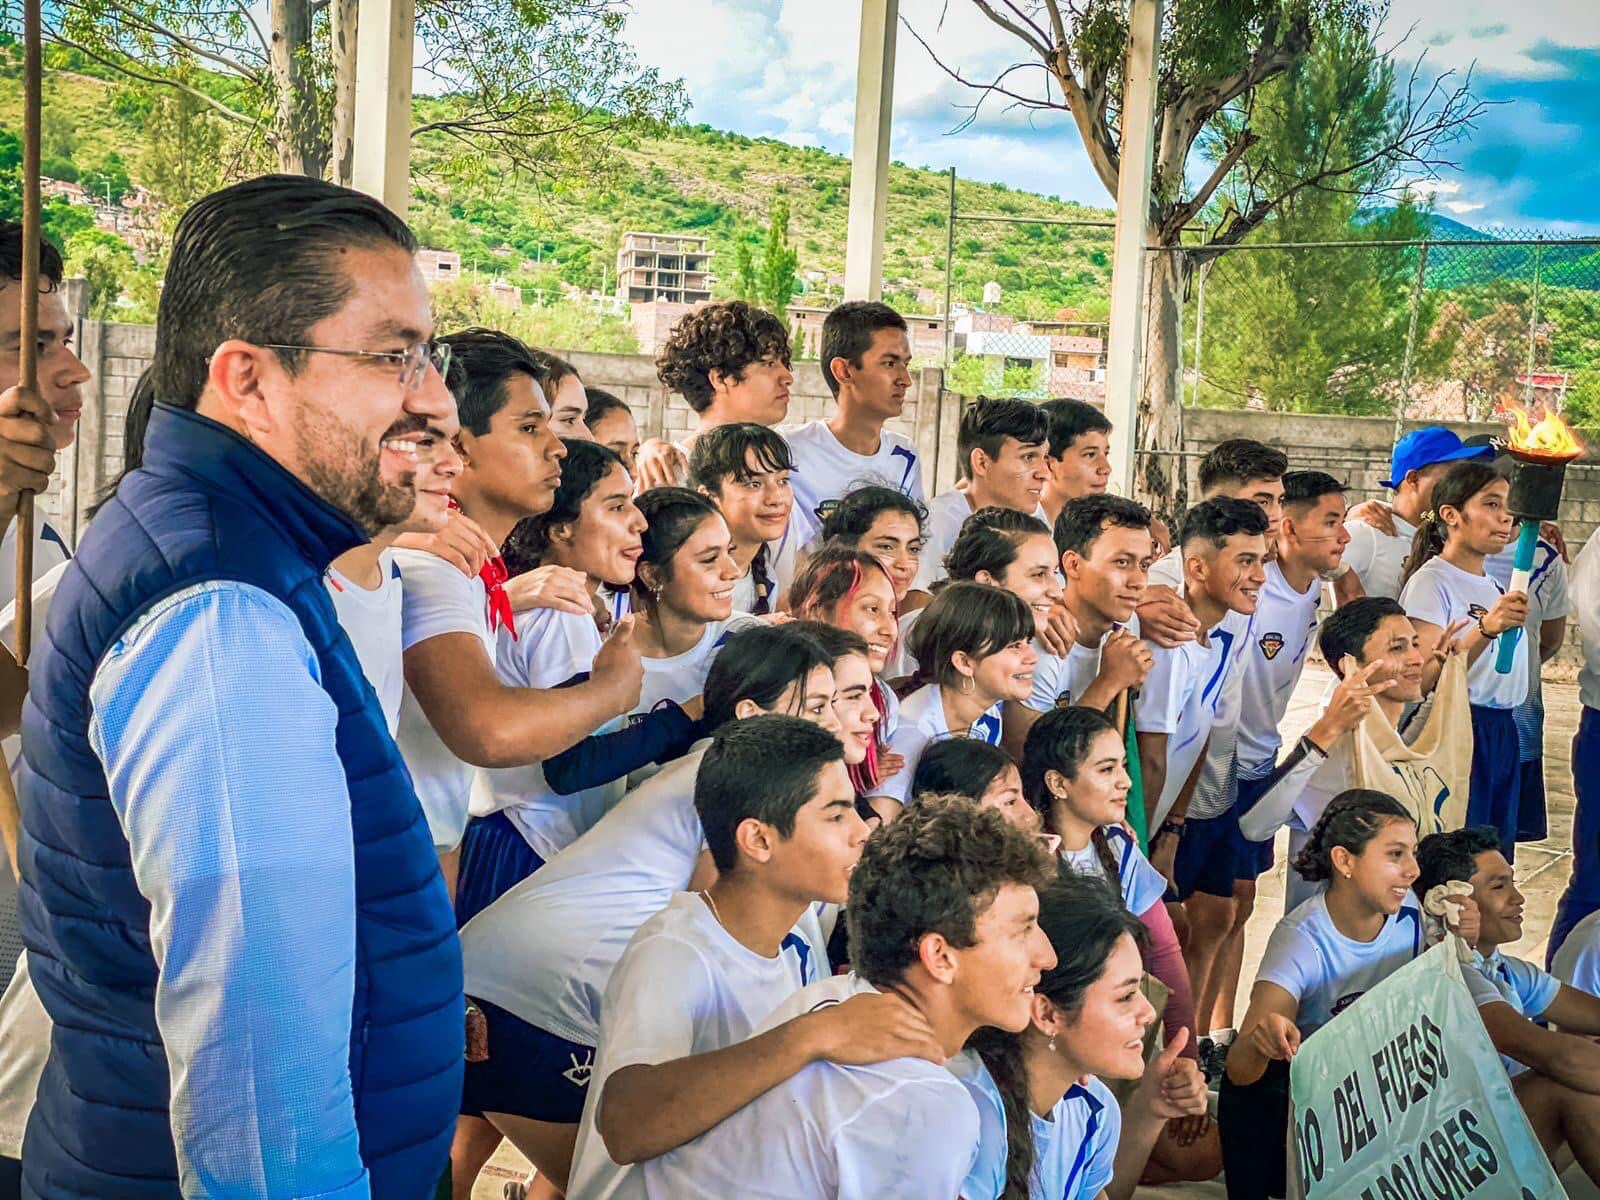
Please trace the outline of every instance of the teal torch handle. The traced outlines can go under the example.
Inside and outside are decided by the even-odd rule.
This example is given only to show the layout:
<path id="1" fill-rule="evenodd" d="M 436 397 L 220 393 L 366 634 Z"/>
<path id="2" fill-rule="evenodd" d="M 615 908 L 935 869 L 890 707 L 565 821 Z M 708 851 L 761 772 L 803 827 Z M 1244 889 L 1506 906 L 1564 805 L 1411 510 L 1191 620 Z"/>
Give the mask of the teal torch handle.
<path id="1" fill-rule="evenodd" d="M 1513 570 L 1508 591 L 1513 592 L 1526 592 L 1529 585 L 1534 556 L 1539 536 L 1540 523 L 1536 520 L 1524 518 L 1520 523 L 1518 539 L 1513 562 Z M 1516 661 L 1516 653 L 1523 630 L 1519 627 L 1504 632 L 1498 639 L 1496 669 L 1501 675 L 1510 673 Z"/>

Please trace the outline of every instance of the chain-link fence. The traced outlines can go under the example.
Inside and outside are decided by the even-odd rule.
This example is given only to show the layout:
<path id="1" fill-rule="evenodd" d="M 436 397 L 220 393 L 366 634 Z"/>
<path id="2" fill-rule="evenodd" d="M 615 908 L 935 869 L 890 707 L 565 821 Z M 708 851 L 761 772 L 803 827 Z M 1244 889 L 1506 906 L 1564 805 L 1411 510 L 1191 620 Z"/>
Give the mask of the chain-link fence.
<path id="1" fill-rule="evenodd" d="M 1576 426 L 1600 426 L 1600 239 L 1498 238 L 1316 244 L 1245 244 L 1213 257 L 1194 249 L 1152 252 L 1152 272 L 1178 280 L 1176 363 L 1169 363 L 1174 339 L 1148 368 L 1173 371 L 1184 403 L 1203 407 L 1376 416 L 1432 421 L 1491 420 L 1513 403 L 1534 411 L 1559 410 Z M 1150 320 L 1161 321 L 1161 305 L 1151 304 Z"/>

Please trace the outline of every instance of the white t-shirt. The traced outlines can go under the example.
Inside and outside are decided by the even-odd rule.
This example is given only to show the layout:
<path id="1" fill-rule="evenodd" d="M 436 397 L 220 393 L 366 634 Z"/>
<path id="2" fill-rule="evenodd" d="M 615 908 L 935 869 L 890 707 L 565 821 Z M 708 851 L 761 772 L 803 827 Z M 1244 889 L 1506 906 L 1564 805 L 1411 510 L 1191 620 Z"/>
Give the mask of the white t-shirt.
<path id="1" fill-rule="evenodd" d="M 1280 744 L 1279 724 L 1284 717 L 1316 636 L 1322 585 L 1316 578 L 1304 593 L 1296 592 L 1283 575 L 1277 563 L 1269 561 L 1250 636 L 1240 664 L 1244 675 L 1236 743 L 1239 778 L 1254 780 L 1268 776 L 1275 765 Z"/>
<path id="2" fill-rule="evenodd" d="M 1600 910 L 1583 917 L 1571 930 L 1552 959 L 1551 973 L 1559 980 L 1593 995 L 1600 995 Z"/>
<path id="3" fill-rule="evenodd" d="M 804 511 L 813 526 L 820 529 L 823 502 L 838 499 L 862 484 L 876 484 L 894 488 L 925 504 L 920 455 L 909 438 L 882 429 L 877 453 L 862 456 L 844 447 L 827 427 L 827 423 L 820 419 L 784 432 L 795 466 L 790 478 L 797 511 Z"/>
<path id="4" fill-rule="evenodd" d="M 1455 620 L 1474 619 L 1488 612 L 1505 592 L 1491 575 L 1477 575 L 1465 571 L 1437 555 L 1417 570 L 1408 581 L 1400 599 L 1409 616 L 1444 628 Z M 1484 649 L 1468 669 L 1468 696 L 1473 705 L 1504 709 L 1514 708 L 1527 697 L 1529 683 L 1528 636 L 1520 636 L 1511 672 L 1500 674 L 1496 669 L 1499 639 Z"/>
<path id="5" fill-rule="evenodd" d="M 1578 618 L 1583 660 L 1579 675 L 1580 701 L 1586 707 L 1600 709 L 1600 536 L 1591 535 L 1574 562 L 1570 574 L 1571 605 Z"/>
<path id="6" fill-rule="evenodd" d="M 712 662 L 726 634 L 745 618 L 736 615 L 730 621 L 709 622 L 698 642 L 686 652 L 665 658 L 643 657 L 644 677 L 639 701 L 632 711 L 636 714 L 649 712 L 666 699 L 680 704 L 701 694 Z"/>
<path id="7" fill-rule="evenodd" d="M 1120 1136 L 1121 1112 L 1112 1092 L 1096 1077 L 1089 1076 L 1086 1083 L 1073 1083 L 1045 1118 L 1030 1113 L 1035 1157 L 1028 1195 L 1034 1200 L 1096 1200 L 1111 1181 Z M 968 1049 L 946 1064 L 972 1097 L 980 1116 L 980 1137 L 977 1158 L 960 1189 L 961 1200 L 999 1200 L 1007 1186 L 1007 1123 L 1001 1094 L 978 1054 Z"/>
<path id="8" fill-rule="evenodd" d="M 1351 539 L 1344 552 L 1342 561 L 1355 571 L 1366 595 L 1399 599 L 1405 561 L 1410 552 L 1417 528 L 1391 512 L 1396 534 L 1388 535 L 1358 519 L 1348 520 L 1344 526 Z"/>
<path id="9" fill-rule="evenodd" d="M 495 662 L 495 643 L 488 626 L 487 597 L 481 578 L 468 578 L 447 561 L 424 551 L 398 549 L 393 552 L 402 574 L 402 650 L 441 635 L 467 633 L 477 636 L 491 665 Z M 458 846 L 464 830 L 473 788 L 474 768 L 456 757 L 441 740 L 408 687 L 403 694 L 397 740 L 437 848 L 443 852 Z"/>
<path id="10" fill-rule="evenodd" d="M 1399 912 L 1387 918 L 1377 937 L 1370 942 L 1358 942 L 1339 933 L 1327 911 L 1325 894 L 1318 894 L 1280 920 L 1270 936 L 1256 979 L 1279 985 L 1299 1002 L 1295 1021 L 1303 1039 L 1316 1032 L 1390 974 L 1419 955 L 1424 948 L 1420 904 L 1408 893 Z"/>
<path id="11" fill-rule="evenodd" d="M 1001 729 L 1001 704 L 994 705 L 975 721 L 969 729 L 959 734 L 949 729 L 939 686 L 931 683 L 920 688 L 905 699 L 900 708 L 896 727 L 888 739 L 889 748 L 904 757 L 905 765 L 901 770 L 874 788 L 874 793 L 905 803 L 909 801 L 911 781 L 924 748 L 931 742 L 954 736 L 967 736 L 995 745 L 999 744 Z"/>
<path id="12" fill-rule="evenodd" d="M 1153 663 L 1133 708 L 1138 732 L 1167 734 L 1166 771 L 1162 792 L 1154 813 L 1153 828 L 1166 818 L 1196 763 L 1207 750 L 1229 674 L 1235 674 L 1242 637 L 1237 627 L 1248 623 L 1248 618 L 1231 612 L 1208 633 L 1205 647 L 1195 641 L 1164 649 L 1151 643 Z M 1191 803 L 1190 816 L 1211 815 L 1195 813 Z"/>
<path id="13" fill-rule="evenodd" d="M 646 1193 L 652 1200 L 726 1200 L 730 1197 L 782 1200 L 833 1196 L 841 1200 L 923 1200 L 928 1197 L 955 1197 L 977 1151 L 979 1120 L 974 1102 L 950 1071 L 919 1059 L 907 1058 L 862 1067 L 815 1062 L 690 1143 L 643 1165 Z M 800 1015 L 876 990 L 853 974 L 822 979 L 787 998 L 756 1029 L 762 1033 Z"/>
<path id="14" fill-rule="evenodd" d="M 1136 843 L 1121 825 L 1106 825 L 1103 829 L 1118 869 L 1119 887 L 1124 907 L 1136 915 L 1141 915 L 1162 900 L 1167 888 L 1166 880 L 1150 863 Z M 1077 874 L 1104 878 L 1106 874 L 1104 866 L 1092 842 L 1077 851 L 1061 850 L 1060 855 L 1063 862 Z"/>
<path id="15" fill-rule="evenodd" d="M 1187 813 L 1190 819 L 1214 818 L 1226 812 L 1237 800 L 1236 735 L 1242 696 L 1244 672 L 1230 668 L 1224 674 L 1209 733 L 1204 762 Z M 1172 588 L 1181 595 L 1185 592 L 1181 551 L 1176 548 L 1152 565 L 1149 582 Z M 1254 628 L 1254 617 L 1230 612 L 1218 627 L 1230 650 L 1229 659 L 1237 663 L 1236 649 L 1249 642 Z"/>
<path id="16" fill-rule="evenodd" d="M 1547 621 L 1570 616 L 1574 610 L 1570 594 L 1568 566 L 1554 545 L 1540 538 L 1537 544 L 1528 586 L 1529 612 L 1524 635 L 1528 642 L 1527 656 L 1529 679 L 1528 696 L 1515 710 L 1522 761 L 1533 761 L 1543 757 L 1543 730 L 1542 663 L 1538 650 L 1542 626 Z M 1502 586 L 1508 588 L 1514 568 L 1515 547 L 1514 543 L 1505 550 L 1484 560 L 1486 572 Z"/>
<path id="17" fill-rule="evenodd" d="M 1540 1018 L 1560 992 L 1561 980 L 1526 960 L 1502 955 L 1497 947 L 1487 958 L 1481 957 L 1470 968 L 1464 964 L 1463 975 L 1474 1004 L 1479 1007 L 1498 1002 L 1508 1003 L 1521 1015 L 1530 1019 Z M 1502 1061 L 1510 1076 L 1514 1077 L 1528 1070 L 1527 1065 L 1502 1054 Z"/>
<path id="18" fill-rule="evenodd" d="M 391 736 L 397 733 L 404 686 L 402 635 L 403 583 L 399 566 L 391 551 L 383 551 L 378 562 L 381 582 L 376 589 L 366 589 L 330 566 L 324 577 L 340 624 L 351 641 L 365 676 L 374 690 Z"/>
<path id="19" fill-rule="evenodd" d="M 1048 653 L 1035 641 L 1034 646 L 1038 659 L 1034 672 L 1033 688 L 1026 705 L 1035 711 L 1047 712 L 1055 708 L 1075 704 L 1099 674 L 1104 636 L 1097 646 L 1075 644 L 1065 658 Z M 1137 615 L 1133 615 L 1125 625 L 1114 625 L 1109 632 L 1125 628 L 1137 637 L 1139 632 Z"/>
<path id="20" fill-rule="evenodd" d="M 956 541 L 966 520 L 972 516 L 975 510 L 966 491 L 953 488 L 928 501 L 928 519 L 925 539 L 920 558 L 918 573 L 912 586 L 923 591 L 931 589 L 932 585 L 948 576 L 944 560 Z M 1033 515 L 1048 527 L 1050 523 L 1042 507 L 1037 505 Z"/>
<path id="21" fill-rule="evenodd" d="M 721 1049 L 749 1038 L 761 1020 L 788 996 L 814 980 L 825 959 L 792 933 L 777 956 L 768 958 L 751 951 L 725 931 L 700 894 L 680 892 L 638 929 L 617 963 L 601 999 L 601 1035 L 578 1134 L 568 1195 L 589 1200 L 646 1195 L 639 1169 L 620 1166 L 611 1159 L 595 1122 L 608 1077 L 621 1067 L 659 1063 Z"/>
<path id="22" fill-rule="evenodd" d="M 33 525 L 33 573 L 35 594 L 42 579 L 55 568 L 69 560 L 72 555 L 64 537 L 36 510 Z M 0 604 L 11 604 L 15 598 L 16 584 L 16 546 L 18 525 L 14 517 L 8 523 L 0 540 Z M 43 616 L 36 612 L 33 620 L 34 630 L 43 630 Z"/>
<path id="23" fill-rule="evenodd" d="M 555 793 L 546 780 L 542 764 L 536 763 L 517 767 L 482 769 L 477 774 L 475 809 L 490 811 L 502 810 L 546 863 L 599 820 L 604 811 L 622 797 L 626 785 L 623 779 L 568 794 Z M 591 616 L 536 608 L 515 616 L 516 639 L 504 627 L 496 632 L 496 667 L 502 682 L 522 688 L 553 689 L 587 678 L 602 638 Z M 599 726 L 594 733 L 608 733 L 623 724 L 620 717 Z"/>
<path id="24" fill-rule="evenodd" d="M 461 931 L 466 993 L 499 1006 L 530 1023 L 581 1045 L 597 1044 L 602 996 L 619 956 L 640 926 L 687 886 L 705 839 L 693 801 L 695 778 L 707 741 L 703 741 L 626 796 L 572 845 L 476 915 Z"/>

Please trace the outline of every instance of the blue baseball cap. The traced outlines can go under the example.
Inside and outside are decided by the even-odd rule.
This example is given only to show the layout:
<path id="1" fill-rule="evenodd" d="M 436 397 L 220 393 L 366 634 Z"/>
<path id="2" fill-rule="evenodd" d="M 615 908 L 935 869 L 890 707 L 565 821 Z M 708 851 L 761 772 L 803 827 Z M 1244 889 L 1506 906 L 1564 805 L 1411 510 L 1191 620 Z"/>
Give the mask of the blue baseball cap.
<path id="1" fill-rule="evenodd" d="M 1471 459 L 1493 459 L 1496 452 L 1492 445 L 1466 445 L 1456 433 L 1446 427 L 1433 426 L 1413 431 L 1401 438 L 1394 448 L 1389 479 L 1381 481 L 1381 486 L 1392 489 L 1397 487 L 1409 472 L 1422 469 L 1436 464 Z"/>

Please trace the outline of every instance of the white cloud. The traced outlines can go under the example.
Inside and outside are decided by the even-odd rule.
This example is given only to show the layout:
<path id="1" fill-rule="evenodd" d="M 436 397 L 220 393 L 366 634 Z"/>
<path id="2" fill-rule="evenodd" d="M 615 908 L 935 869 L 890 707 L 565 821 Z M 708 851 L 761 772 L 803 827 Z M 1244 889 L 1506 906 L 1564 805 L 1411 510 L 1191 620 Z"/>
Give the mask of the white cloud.
<path id="1" fill-rule="evenodd" d="M 1561 74 L 1558 66 L 1530 55 L 1542 45 L 1600 47 L 1600 21 L 1594 0 L 1546 0 L 1510 7 L 1501 0 L 1391 0 L 1386 30 L 1394 37 L 1412 31 L 1401 53 L 1427 51 L 1427 61 L 1437 66 L 1462 70 L 1476 64 L 1480 69 L 1522 78 L 1549 78 Z"/>

